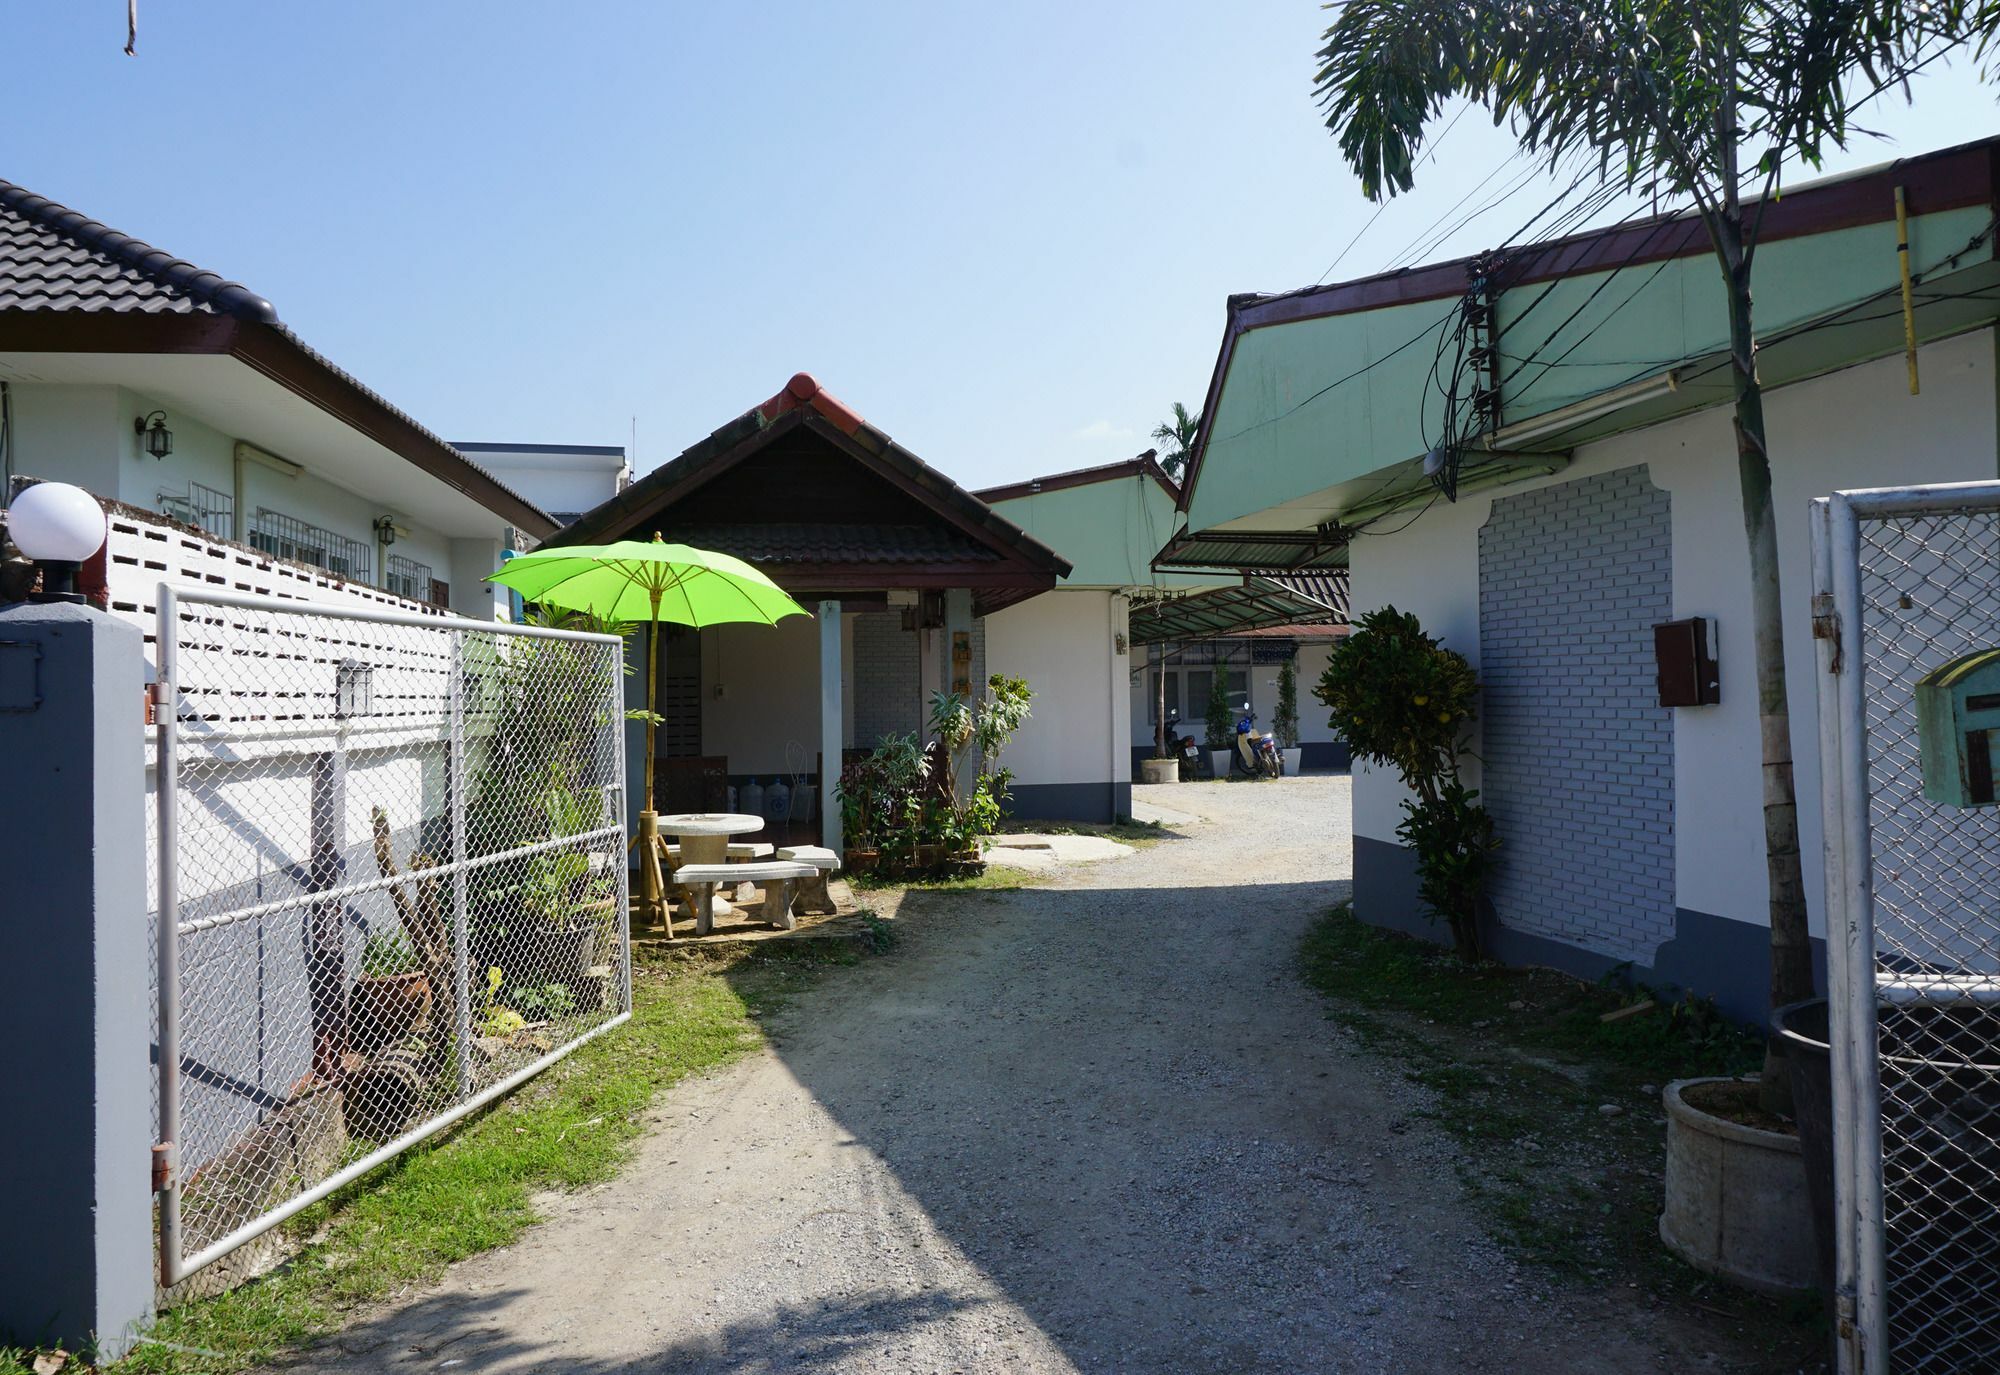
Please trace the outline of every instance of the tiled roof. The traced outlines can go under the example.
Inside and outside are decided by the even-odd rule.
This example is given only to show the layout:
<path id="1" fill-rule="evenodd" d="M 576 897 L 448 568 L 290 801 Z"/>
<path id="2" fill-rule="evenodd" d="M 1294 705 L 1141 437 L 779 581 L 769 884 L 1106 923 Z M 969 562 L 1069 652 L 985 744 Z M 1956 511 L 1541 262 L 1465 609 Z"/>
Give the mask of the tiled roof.
<path id="1" fill-rule="evenodd" d="M 664 539 L 716 549 L 755 564 L 913 564 L 997 561 L 1000 556 L 991 548 L 953 530 L 932 526 L 893 524 L 865 524 L 774 523 L 707 525 L 682 531 L 663 530 Z"/>
<path id="2" fill-rule="evenodd" d="M 6 181 L 0 179 L 0 310 L 216 314 L 275 324 L 279 318 L 270 303 L 242 286 Z"/>
<path id="3" fill-rule="evenodd" d="M 241 320 L 241 334 L 263 342 L 266 362 L 272 347 L 313 374 L 310 395 L 319 396 L 328 380 L 353 390 L 370 414 L 342 419 L 539 539 L 557 528 L 547 514 L 383 397 L 314 349 L 282 323 L 270 302 L 241 285 L 5 180 L 0 180 L 0 314 L 18 317 L 83 314 L 96 316 L 201 315 Z M 383 438 L 381 421 L 407 429 L 411 443 L 399 444 Z"/>

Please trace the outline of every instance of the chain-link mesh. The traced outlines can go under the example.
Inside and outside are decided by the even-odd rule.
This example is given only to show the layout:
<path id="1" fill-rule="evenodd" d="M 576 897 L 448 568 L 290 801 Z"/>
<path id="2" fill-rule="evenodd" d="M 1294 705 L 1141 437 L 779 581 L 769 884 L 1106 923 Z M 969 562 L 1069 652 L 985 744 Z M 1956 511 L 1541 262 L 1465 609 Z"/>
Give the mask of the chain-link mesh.
<path id="1" fill-rule="evenodd" d="M 2000 1371 L 2000 1015 L 2000 807 L 1954 805 L 1926 798 L 1917 701 L 1920 680 L 1942 666 L 2000 644 L 2000 512 L 1942 510 L 1928 514 L 1859 520 L 1862 661 L 1874 908 L 1887 1333 L 1894 1370 L 1923 1372 Z"/>
<path id="2" fill-rule="evenodd" d="M 172 866 L 177 905 L 179 1141 L 175 1142 L 178 1236 L 162 1235 L 172 1273 L 357 1162 L 626 1012 L 627 931 L 622 799 L 622 652 L 615 640 L 534 635 L 501 626 L 439 618 L 434 625 L 323 608 L 209 602 L 184 593 L 160 630 L 171 668 L 172 850 L 155 861 Z"/>

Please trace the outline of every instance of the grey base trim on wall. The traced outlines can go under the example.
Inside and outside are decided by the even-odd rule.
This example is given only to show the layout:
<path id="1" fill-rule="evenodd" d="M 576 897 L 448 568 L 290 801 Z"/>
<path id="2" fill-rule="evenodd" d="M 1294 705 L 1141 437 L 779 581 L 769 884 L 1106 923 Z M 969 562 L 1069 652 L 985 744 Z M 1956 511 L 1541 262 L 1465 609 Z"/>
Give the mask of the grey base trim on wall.
<path id="1" fill-rule="evenodd" d="M 1020 820 L 1063 820 L 1107 823 L 1130 814 L 1131 784 L 1114 782 L 1039 784 L 1014 784 L 1006 810 L 1008 817 Z"/>
<path id="2" fill-rule="evenodd" d="M 1760 1027 L 1768 1018 L 1769 933 L 1767 927 L 1677 907 L 1674 937 L 1659 946 L 1650 965 L 1630 962 L 1631 979 L 1668 992 L 1688 991 L 1713 999 L 1726 1015 Z M 1357 835 L 1353 838 L 1355 914 L 1371 925 L 1395 930 L 1440 944 L 1449 944 L 1446 928 L 1431 918 L 1419 897 L 1414 853 L 1400 845 Z M 1508 965 L 1546 967 L 1593 981 L 1626 962 L 1545 937 L 1524 934 L 1505 927 L 1489 912 L 1482 921 L 1481 941 L 1488 955 Z M 1825 990 L 1825 949 L 1823 939 L 1812 939 L 1816 987 Z"/>
<path id="3" fill-rule="evenodd" d="M 1343 740 L 1301 743 L 1301 765 L 1307 769 L 1345 769 L 1351 766 L 1350 746 Z"/>

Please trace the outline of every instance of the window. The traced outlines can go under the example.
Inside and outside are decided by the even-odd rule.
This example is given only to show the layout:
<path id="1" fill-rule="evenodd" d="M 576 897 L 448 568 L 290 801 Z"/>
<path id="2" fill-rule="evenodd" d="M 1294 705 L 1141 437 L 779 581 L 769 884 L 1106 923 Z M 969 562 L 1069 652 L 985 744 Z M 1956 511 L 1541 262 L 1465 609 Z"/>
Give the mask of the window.
<path id="1" fill-rule="evenodd" d="M 320 567 L 336 575 L 353 581 L 368 582 L 371 577 L 371 549 L 366 543 L 337 534 L 286 514 L 260 507 L 249 541 L 251 546 L 271 556 Z"/>
<path id="2" fill-rule="evenodd" d="M 1205 720 L 1213 670 L 1207 667 L 1182 669 L 1170 667 L 1165 672 L 1165 708 L 1171 718 L 1177 713 L 1183 722 Z M 1247 670 L 1229 669 L 1225 681 L 1231 713 L 1240 712 L 1249 701 L 1249 686 Z M 1147 700 L 1149 717 L 1158 710 L 1157 692 Z"/>
<path id="3" fill-rule="evenodd" d="M 197 527 L 217 538 L 228 539 L 234 536 L 234 502 L 231 495 L 192 481 L 186 494 L 175 491 L 162 491 L 157 494 L 156 506 L 161 513 L 185 524 Z"/>
<path id="4" fill-rule="evenodd" d="M 390 554 L 386 560 L 385 590 L 411 600 L 429 600 L 432 594 L 432 570 L 430 566 L 400 555 Z"/>

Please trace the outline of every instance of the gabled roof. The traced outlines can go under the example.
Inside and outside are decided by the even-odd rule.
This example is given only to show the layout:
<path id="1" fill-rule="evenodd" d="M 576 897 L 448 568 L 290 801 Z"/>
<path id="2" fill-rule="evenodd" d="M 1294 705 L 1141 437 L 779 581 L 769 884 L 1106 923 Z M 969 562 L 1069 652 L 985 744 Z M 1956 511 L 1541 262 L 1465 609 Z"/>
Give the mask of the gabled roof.
<path id="1" fill-rule="evenodd" d="M 227 354 L 304 398 L 537 539 L 555 531 L 552 518 L 454 449 L 451 445 L 307 345 L 282 322 L 271 303 L 247 288 L 5 180 L 0 180 L 0 352 Z"/>
<path id="2" fill-rule="evenodd" d="M 1759 246 L 1893 223 L 1896 191 L 1903 192 L 1912 222 L 1921 216 L 2000 208 L 2000 139 L 1986 139 L 1788 187 L 1760 213 Z M 1492 255 L 1478 255 L 1406 268 L 1355 280 L 1274 293 L 1242 293 L 1228 297 L 1225 330 L 1203 403 L 1203 418 L 1180 489 L 1179 509 L 1189 513 L 1212 446 L 1232 438 L 1212 435 L 1232 366 L 1255 331 L 1462 298 L 1496 261 Z M 1498 280 L 1486 280 L 1494 294 L 1562 283 L 1570 279 L 1666 264 L 1711 253 L 1704 226 L 1690 211 L 1637 218 L 1507 250 Z M 1208 560 L 1232 532 L 1215 529 L 1216 546 L 1204 550 L 1179 537 L 1162 552 L 1161 565 Z M 1322 395 L 1387 361 L 1387 344 L 1378 343 L 1367 364 L 1348 376 L 1332 379 L 1312 395 Z M 1683 410 L 1727 399 L 1720 385 L 1698 395 L 1691 391 L 1673 405 Z M 1674 406 L 1628 412 L 1627 423 L 1651 422 Z M 1760 370 L 1776 363 L 1768 337 L 1760 339 Z M 1320 557 L 1308 530 L 1299 557 Z M 1769 332 L 1774 291 L 1759 303 Z M 1902 346 L 1900 328 L 1885 331 L 1893 347 Z M 1532 406 L 1512 419 L 1530 418 L 1544 408 Z M 1589 357 L 1564 361 L 1575 372 Z M 1206 540 L 1210 530 L 1194 531 L 1193 541 Z M 1420 363 L 1428 348 L 1408 354 Z M 1819 273 L 1837 283 L 1840 271 Z M 1601 437 L 1609 422 L 1587 437 Z"/>
<path id="3" fill-rule="evenodd" d="M 1072 570 L 1068 561 L 890 438 L 824 389 L 810 374 L 799 373 L 770 399 L 735 418 L 566 527 L 550 544 L 596 544 L 659 532 L 760 562 L 789 565 L 793 586 L 832 585 L 847 567 L 858 577 L 888 576 L 889 566 L 901 566 L 907 578 L 919 564 L 971 585 L 1013 583 L 1014 594 L 984 598 L 988 610 L 1049 587 Z M 689 526 L 685 503 L 735 468 L 800 433 L 812 436 L 894 489 L 930 518 L 921 524 L 884 515 L 880 521 L 833 521 L 803 493 L 775 490 L 760 494 L 756 510 L 742 509 Z M 798 581 L 808 568 L 814 581 Z"/>
<path id="4" fill-rule="evenodd" d="M 987 503 L 999 503 L 1064 489 L 1139 476 L 1152 478 L 1170 498 L 1178 499 L 1179 488 L 1157 461 L 1157 450 L 1149 448 L 1133 458 L 1103 465 L 1068 471 L 977 490 L 973 494 Z"/>

